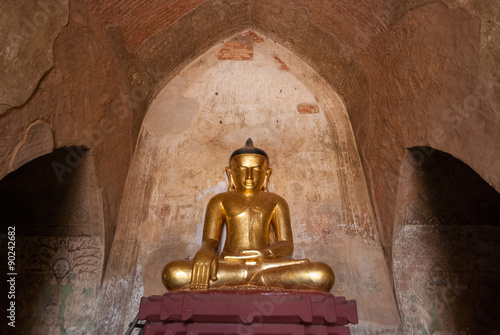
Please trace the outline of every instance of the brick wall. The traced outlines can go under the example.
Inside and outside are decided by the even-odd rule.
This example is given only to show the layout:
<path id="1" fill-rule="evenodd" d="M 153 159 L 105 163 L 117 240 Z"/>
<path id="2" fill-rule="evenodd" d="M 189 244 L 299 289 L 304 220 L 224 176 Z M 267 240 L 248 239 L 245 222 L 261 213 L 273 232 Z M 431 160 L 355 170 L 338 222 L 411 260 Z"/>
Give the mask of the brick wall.
<path id="1" fill-rule="evenodd" d="M 160 29 L 168 26 L 185 14 L 194 9 L 206 0 L 144 0 L 140 1 L 134 0 L 112 0 L 108 1 L 90 0 L 87 3 L 90 11 L 99 17 L 104 24 L 109 25 L 117 24 L 121 27 L 124 37 L 126 46 L 129 51 L 135 51 L 143 42 L 156 33 Z"/>

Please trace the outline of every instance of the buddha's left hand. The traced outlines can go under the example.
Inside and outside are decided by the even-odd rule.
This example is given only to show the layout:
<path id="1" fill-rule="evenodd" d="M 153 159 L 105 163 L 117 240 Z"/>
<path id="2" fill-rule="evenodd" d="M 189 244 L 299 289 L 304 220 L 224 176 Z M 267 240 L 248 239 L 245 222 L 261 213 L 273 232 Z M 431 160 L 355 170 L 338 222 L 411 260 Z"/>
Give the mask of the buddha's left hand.
<path id="1" fill-rule="evenodd" d="M 231 260 L 231 259 L 238 260 L 248 260 L 259 259 L 268 258 L 272 257 L 272 253 L 271 250 L 267 249 L 258 250 L 256 249 L 249 249 L 247 250 L 242 250 L 240 251 L 240 255 L 237 255 L 225 256 L 224 259 Z"/>

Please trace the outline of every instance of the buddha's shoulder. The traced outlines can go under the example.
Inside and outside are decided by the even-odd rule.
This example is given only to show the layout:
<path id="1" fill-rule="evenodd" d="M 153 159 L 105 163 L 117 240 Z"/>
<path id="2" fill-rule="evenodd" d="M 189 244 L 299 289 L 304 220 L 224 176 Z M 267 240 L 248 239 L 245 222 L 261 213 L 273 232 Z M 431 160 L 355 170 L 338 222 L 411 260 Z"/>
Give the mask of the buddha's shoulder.
<path id="1" fill-rule="evenodd" d="M 209 204 L 215 204 L 219 203 L 220 204 L 225 203 L 228 201 L 234 200 L 239 197 L 239 195 L 232 191 L 227 191 L 229 192 L 225 192 L 219 193 L 215 195 L 210 199 Z"/>
<path id="2" fill-rule="evenodd" d="M 271 199 L 275 199 L 277 201 L 285 201 L 285 199 L 279 195 L 275 193 L 269 192 L 262 192 L 261 195 L 262 197 Z"/>
<path id="3" fill-rule="evenodd" d="M 270 192 L 264 192 L 262 193 L 263 197 L 264 197 L 277 204 L 277 205 L 288 206 L 286 200 L 278 194 Z"/>
<path id="4" fill-rule="evenodd" d="M 219 193 L 211 197 L 209 201 L 211 203 L 217 202 L 221 202 L 228 197 L 230 192 L 221 192 L 223 193 Z"/>
<path id="5" fill-rule="evenodd" d="M 267 192 L 261 192 L 258 196 L 258 203 L 264 202 L 270 204 L 268 205 L 276 206 L 281 208 L 284 207 L 288 207 L 288 205 L 285 199 L 279 195 L 275 193 Z"/>

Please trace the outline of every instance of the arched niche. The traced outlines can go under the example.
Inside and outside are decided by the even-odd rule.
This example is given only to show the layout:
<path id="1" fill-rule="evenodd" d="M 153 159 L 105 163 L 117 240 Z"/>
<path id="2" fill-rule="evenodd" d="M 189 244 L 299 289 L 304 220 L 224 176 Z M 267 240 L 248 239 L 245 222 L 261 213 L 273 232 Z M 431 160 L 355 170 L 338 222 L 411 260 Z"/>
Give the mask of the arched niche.
<path id="1" fill-rule="evenodd" d="M 438 334 L 490 334 L 500 329 L 500 323 L 497 317 L 500 301 L 500 271 L 498 266 L 500 262 L 500 195 L 466 164 L 448 154 L 429 147 L 412 147 L 403 161 L 400 174 L 397 204 L 395 235 L 393 251 L 394 279 L 397 297 L 405 326 L 405 333 Z"/>
<path id="2" fill-rule="evenodd" d="M 1 240 L 3 260 L 12 259 L 13 263 L 7 268 L 7 273 L 15 273 L 8 278 L 15 277 L 16 329 L 23 333 L 30 333 L 35 330 L 39 333 L 50 333 L 61 330 L 69 331 L 88 330 L 95 327 L 92 320 L 96 304 L 97 292 L 103 272 L 104 256 L 104 220 L 101 191 L 97 186 L 92 155 L 89 149 L 81 146 L 67 146 L 27 162 L 0 180 L 0 224 L 2 231 Z M 10 303 L 10 300 L 2 299 L 3 303 Z M 8 236 L 15 236 L 14 241 Z"/>
<path id="3" fill-rule="evenodd" d="M 288 201 L 290 207 L 295 244 L 294 258 L 307 258 L 328 263 L 336 272 L 337 280 L 332 293 L 357 299 L 361 319 L 368 321 L 359 327 L 364 331 L 396 328 L 399 320 L 388 272 L 378 239 L 365 181 L 351 128 L 344 104 L 322 77 L 296 56 L 276 42 L 254 31 L 244 31 L 214 45 L 211 49 L 178 72 L 157 94 L 151 103 L 144 120 L 127 181 L 120 217 L 111 255 L 106 292 L 126 290 L 136 299 L 143 295 L 161 294 L 166 291 L 161 282 L 161 271 L 165 264 L 176 259 L 191 259 L 199 248 L 206 204 L 213 195 L 226 190 L 227 186 L 224 170 L 232 151 L 244 145 L 246 138 L 251 137 L 255 144 L 268 152 L 273 173 L 270 188 Z M 131 319 L 138 301 L 122 298 L 128 295 L 122 291 L 118 301 L 129 307 L 125 313 Z"/>

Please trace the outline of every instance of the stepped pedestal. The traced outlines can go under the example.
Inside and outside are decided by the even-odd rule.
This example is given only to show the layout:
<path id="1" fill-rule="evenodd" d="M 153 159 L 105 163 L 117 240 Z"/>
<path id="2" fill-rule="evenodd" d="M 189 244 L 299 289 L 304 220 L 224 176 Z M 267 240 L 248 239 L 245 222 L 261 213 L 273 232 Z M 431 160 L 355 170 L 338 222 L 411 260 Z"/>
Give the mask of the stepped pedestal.
<path id="1" fill-rule="evenodd" d="M 315 292 L 279 291 L 271 291 L 212 290 L 208 291 L 182 291 L 170 292 L 160 296 L 152 296 L 148 298 L 142 298 L 138 319 L 147 321 L 144 334 L 151 335 L 176 334 L 181 335 L 207 334 L 211 335 L 224 334 L 284 334 L 311 335 L 315 334 L 332 335 L 346 335 L 350 334 L 348 323 L 354 324 L 358 323 L 356 303 L 353 299 L 348 301 L 343 297 L 335 297 L 329 294 Z"/>

